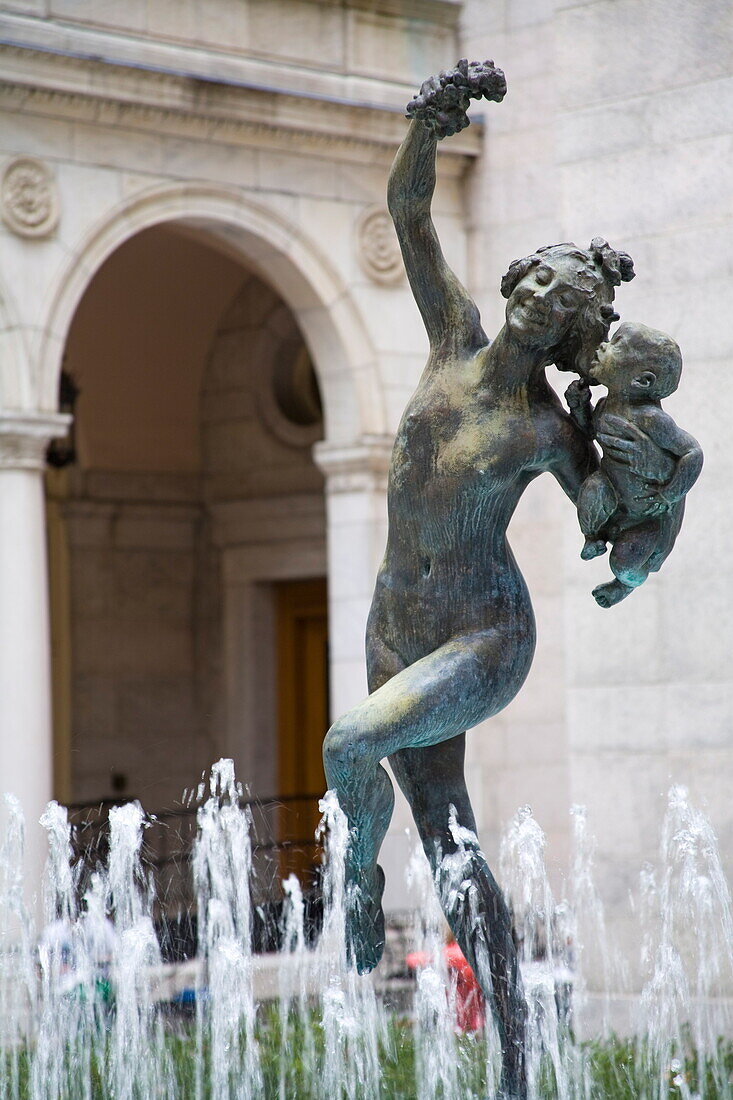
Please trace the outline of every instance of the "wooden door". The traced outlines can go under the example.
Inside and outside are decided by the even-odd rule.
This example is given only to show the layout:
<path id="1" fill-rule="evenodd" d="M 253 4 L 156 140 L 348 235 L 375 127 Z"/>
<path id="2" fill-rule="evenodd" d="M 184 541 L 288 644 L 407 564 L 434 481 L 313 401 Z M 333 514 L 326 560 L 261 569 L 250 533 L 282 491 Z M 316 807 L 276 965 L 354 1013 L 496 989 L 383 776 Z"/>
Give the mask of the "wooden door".
<path id="1" fill-rule="evenodd" d="M 316 856 L 315 832 L 319 819 L 318 802 L 326 787 L 322 761 L 322 743 L 329 724 L 328 645 L 327 591 L 325 578 L 283 582 L 276 585 L 277 631 L 279 793 L 283 805 L 279 813 L 279 840 L 284 846 L 281 857 L 281 874 L 295 872 L 303 881 L 309 878 Z"/>

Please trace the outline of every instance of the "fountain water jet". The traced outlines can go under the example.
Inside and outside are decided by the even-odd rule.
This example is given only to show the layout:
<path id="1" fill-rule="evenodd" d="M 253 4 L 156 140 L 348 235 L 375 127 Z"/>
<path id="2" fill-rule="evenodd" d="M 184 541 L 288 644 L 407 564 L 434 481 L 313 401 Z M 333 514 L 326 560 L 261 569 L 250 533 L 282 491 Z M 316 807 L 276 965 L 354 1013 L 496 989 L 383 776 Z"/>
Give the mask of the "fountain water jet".
<path id="1" fill-rule="evenodd" d="M 703 1080 L 705 1058 L 712 1059 L 714 1081 L 721 1095 L 730 1095 L 730 1082 L 721 1067 L 714 1065 L 718 1038 L 726 1023 L 715 1003 L 715 992 L 724 976 L 733 977 L 733 922 L 730 892 L 723 872 L 715 834 L 705 815 L 690 804 L 687 790 L 679 785 L 670 789 L 662 833 L 659 882 L 649 867 L 642 874 L 642 887 L 647 917 L 642 960 L 648 973 L 640 1001 L 641 1027 L 647 1036 L 646 1067 L 650 1081 L 657 1077 L 657 1087 L 650 1094 L 654 1100 L 667 1096 L 667 1070 L 688 1044 L 688 1033 L 698 1061 L 698 1077 Z M 678 1072 L 680 1088 L 685 1084 Z"/>
<path id="2" fill-rule="evenodd" d="M 100 1095 L 118 1100 L 291 1097 L 363 1100 L 402 1095 L 420 1100 L 485 1100 L 496 1096 L 501 1057 L 496 1030 L 488 1019 L 483 1035 L 459 1035 L 455 1026 L 455 991 L 446 968 L 439 891 L 458 891 L 471 919 L 471 885 L 465 874 L 475 837 L 452 818 L 453 852 L 438 865 L 435 882 L 422 850 L 415 851 L 407 870 L 412 892 L 423 899 L 415 915 L 414 946 L 428 960 L 418 973 L 412 1010 L 406 1022 L 391 1021 L 371 978 L 358 976 L 347 960 L 344 931 L 347 822 L 331 792 L 322 800 L 324 922 L 315 946 L 307 944 L 303 891 L 293 875 L 283 884 L 282 944 L 276 999 L 268 1008 L 257 997 L 258 962 L 252 946 L 251 817 L 230 761 L 214 766 L 208 792 L 199 810 L 194 864 L 199 916 L 199 973 L 196 1021 L 188 1033 L 180 1022 L 172 1030 L 156 1003 L 161 957 L 155 934 L 152 888 L 140 858 L 146 818 L 136 803 L 118 807 L 110 815 L 110 861 L 88 876 L 72 865 L 67 811 L 52 802 L 44 816 L 50 853 L 46 883 L 47 924 L 35 961 L 29 923 L 23 905 L 22 816 L 16 801 L 6 800 L 8 825 L 0 849 L 1 1095 L 9 1100 L 89 1100 Z M 638 1003 L 636 1061 L 631 1047 L 623 1071 L 635 1076 L 638 1100 L 661 1100 L 673 1094 L 695 1100 L 684 1052 L 697 1051 L 697 1078 L 706 1073 L 717 1098 L 731 1098 L 731 1089 L 715 1043 L 727 1025 L 716 1001 L 723 976 L 733 974 L 731 902 L 712 828 L 680 787 L 671 790 L 657 872 L 645 871 L 640 934 L 646 980 Z M 595 1100 L 615 1093 L 599 1091 L 592 1048 L 575 1041 L 590 990 L 589 959 L 595 957 L 594 973 L 610 983 L 616 973 L 601 900 L 593 879 L 593 847 L 584 810 L 573 808 L 575 847 L 565 900 L 555 901 L 544 863 L 545 836 L 527 807 L 509 823 L 502 846 L 502 876 L 514 912 L 529 1012 L 529 1082 L 531 1099 Z M 390 1074 L 405 1041 L 415 1052 L 414 1077 L 395 1086 Z M 186 1067 L 172 1056 L 182 1028 Z M 114 1005 L 101 992 L 107 979 L 114 988 Z M 78 900 L 81 881 L 88 883 L 83 901 Z M 572 978 L 572 1007 L 566 988 Z"/>

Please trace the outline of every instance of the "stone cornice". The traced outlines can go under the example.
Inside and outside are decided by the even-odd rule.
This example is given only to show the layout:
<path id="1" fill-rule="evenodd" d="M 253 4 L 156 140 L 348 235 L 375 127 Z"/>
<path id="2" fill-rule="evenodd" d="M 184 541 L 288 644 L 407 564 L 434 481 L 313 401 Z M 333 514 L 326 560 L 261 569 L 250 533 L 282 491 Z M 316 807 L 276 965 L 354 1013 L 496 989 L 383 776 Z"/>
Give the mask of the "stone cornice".
<path id="1" fill-rule="evenodd" d="M 372 12 L 382 15 L 388 15 L 412 19 L 418 19 L 454 28 L 458 23 L 463 0 L 317 0 L 317 2 Z"/>
<path id="2" fill-rule="evenodd" d="M 379 82 L 355 81 L 336 74 L 301 73 L 291 67 L 279 87 L 273 83 L 284 69 L 238 58 L 239 78 L 220 64 L 214 77 L 209 54 L 209 73 L 83 56 L 79 53 L 11 40 L 0 16 L 0 28 L 6 35 L 0 47 L 0 106 L 4 101 L 11 109 L 101 124 L 145 129 L 227 144 L 297 143 L 299 136 L 310 146 L 328 144 L 334 153 L 341 149 L 349 160 L 356 154 L 373 156 L 377 148 L 391 155 L 404 134 L 405 122 L 401 106 L 410 98 L 411 90 L 399 85 L 388 86 L 389 95 L 379 102 L 353 97 L 380 88 Z M 481 123 L 440 145 L 444 160 L 456 162 L 456 170 L 481 151 Z M 314 90 L 295 91 L 300 78 Z"/>
<path id="3" fill-rule="evenodd" d="M 7 413 L 0 413 L 0 469 L 11 469 L 42 470 L 45 464 L 45 451 L 50 440 L 65 435 L 71 422 L 71 416 L 65 414 L 41 413 Z"/>

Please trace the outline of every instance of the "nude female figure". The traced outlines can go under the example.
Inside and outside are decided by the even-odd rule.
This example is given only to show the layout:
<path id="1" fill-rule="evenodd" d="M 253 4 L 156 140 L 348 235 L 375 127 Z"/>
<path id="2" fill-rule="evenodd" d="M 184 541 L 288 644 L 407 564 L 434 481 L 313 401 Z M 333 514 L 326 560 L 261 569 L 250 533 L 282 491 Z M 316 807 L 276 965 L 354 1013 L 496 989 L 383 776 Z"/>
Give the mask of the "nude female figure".
<path id="1" fill-rule="evenodd" d="M 431 217 L 437 139 L 462 127 L 443 116 L 431 127 L 415 116 L 393 165 L 387 193 L 409 280 L 429 336 L 430 353 L 422 378 L 405 411 L 395 441 L 388 483 L 389 535 L 367 626 L 368 697 L 332 725 L 324 744 L 325 773 L 350 823 L 348 932 L 350 956 L 361 973 L 371 970 L 380 959 L 385 937 L 381 900 L 384 876 L 376 861 L 394 806 L 393 786 L 380 761 L 387 758 L 410 804 L 451 927 L 495 1013 L 503 1049 L 502 1097 L 526 1097 L 524 1054 L 525 1009 L 507 906 L 479 846 L 463 770 L 465 731 L 504 708 L 522 686 L 534 655 L 535 625 L 528 591 L 506 538 L 507 526 L 523 490 L 545 470 L 553 474 L 574 504 L 583 480 L 598 466 L 595 448 L 566 412 L 544 377 L 550 362 L 582 374 L 613 319 L 614 286 L 633 275 L 631 260 L 597 239 L 587 251 L 570 244 L 554 246 L 512 264 L 501 285 L 507 301 L 505 325 L 492 343 L 483 331 L 477 307 L 444 260 Z M 451 859 L 464 846 L 459 881 L 451 882 Z M 618 441 L 627 461 L 637 458 L 634 439 Z M 501 98 L 503 73 L 482 67 L 494 74 L 495 99 Z M 436 78 L 425 87 L 441 89 Z"/>

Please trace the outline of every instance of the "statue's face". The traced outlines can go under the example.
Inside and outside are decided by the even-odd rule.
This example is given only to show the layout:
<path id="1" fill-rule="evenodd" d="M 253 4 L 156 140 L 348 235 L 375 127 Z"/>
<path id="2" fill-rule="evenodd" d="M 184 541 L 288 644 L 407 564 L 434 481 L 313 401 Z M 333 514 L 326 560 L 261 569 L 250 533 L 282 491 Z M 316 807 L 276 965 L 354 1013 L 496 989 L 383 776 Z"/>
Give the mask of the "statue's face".
<path id="1" fill-rule="evenodd" d="M 618 364 L 618 349 L 616 345 L 618 339 L 616 334 L 611 340 L 601 343 L 597 349 L 591 362 L 588 376 L 590 381 L 594 384 L 609 386 L 617 370 Z"/>
<path id="2" fill-rule="evenodd" d="M 638 375 L 644 371 L 644 359 L 639 353 L 638 340 L 630 325 L 621 325 L 609 340 L 600 344 L 591 362 L 588 377 L 592 384 L 602 385 L 620 396 L 628 396 Z"/>
<path id="3" fill-rule="evenodd" d="M 523 342 L 539 347 L 552 348 L 562 339 L 577 313 L 593 292 L 594 283 L 574 258 L 553 257 L 552 262 L 542 262 L 536 265 L 519 282 L 510 296 L 506 308 L 506 321 L 511 332 Z"/>

